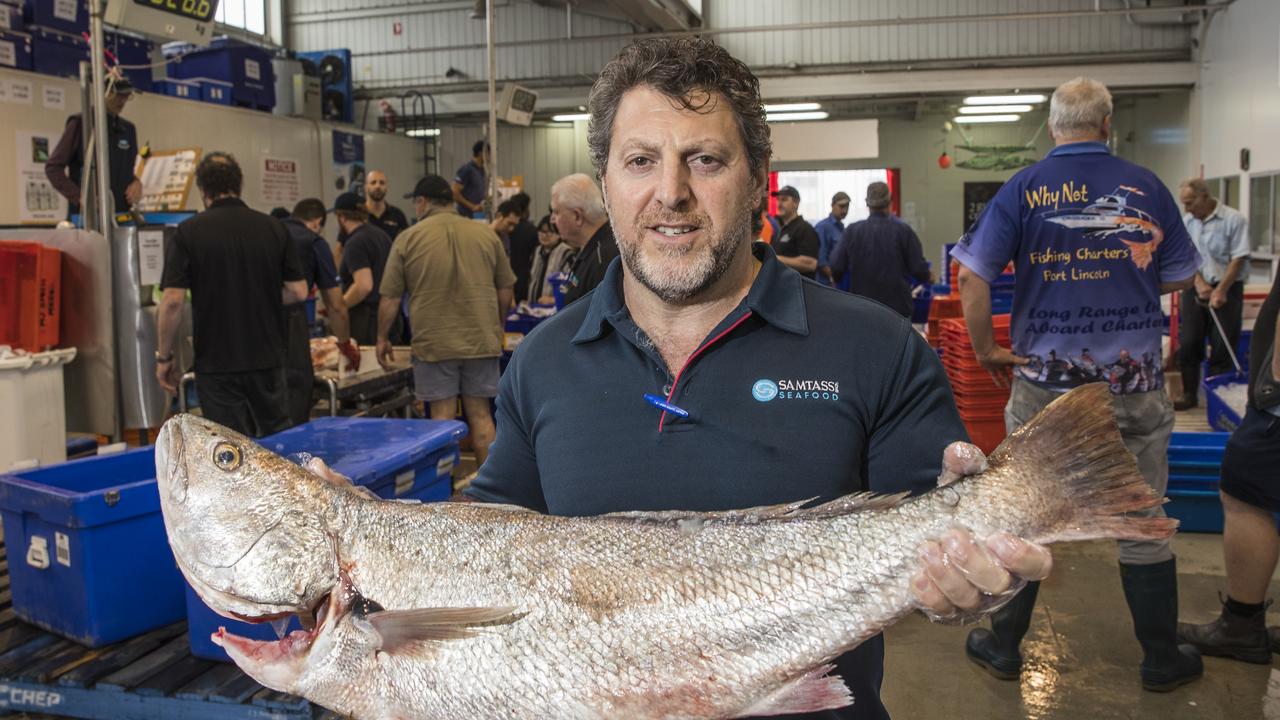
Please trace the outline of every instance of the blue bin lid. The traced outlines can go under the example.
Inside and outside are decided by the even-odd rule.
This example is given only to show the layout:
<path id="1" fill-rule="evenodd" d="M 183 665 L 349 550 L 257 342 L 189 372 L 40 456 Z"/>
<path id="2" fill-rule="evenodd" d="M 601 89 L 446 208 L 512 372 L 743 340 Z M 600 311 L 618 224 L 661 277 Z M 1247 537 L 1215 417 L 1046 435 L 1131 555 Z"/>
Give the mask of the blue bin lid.
<path id="1" fill-rule="evenodd" d="M 149 446 L 120 453 L 93 457 L 0 475 L 0 510 L 18 513 L 33 513 L 50 523 L 70 527 L 89 527 L 116 522 L 141 515 L 161 512 L 155 474 L 154 447 Z"/>
<path id="2" fill-rule="evenodd" d="M 351 479 L 354 484 L 366 486 L 417 463 L 432 453 L 460 440 L 467 435 L 467 427 L 464 423 L 452 420 L 443 421 L 365 418 L 322 417 L 258 441 L 263 447 L 284 456 L 305 453 L 322 459 L 336 471 Z"/>

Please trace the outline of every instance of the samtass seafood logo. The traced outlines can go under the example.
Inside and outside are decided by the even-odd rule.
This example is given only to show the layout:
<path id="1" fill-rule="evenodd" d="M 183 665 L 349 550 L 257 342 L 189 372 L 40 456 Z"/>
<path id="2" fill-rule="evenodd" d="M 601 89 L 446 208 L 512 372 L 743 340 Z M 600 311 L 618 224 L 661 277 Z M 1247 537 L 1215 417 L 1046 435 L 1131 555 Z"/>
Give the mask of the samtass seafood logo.
<path id="1" fill-rule="evenodd" d="M 759 379 L 751 386 L 751 393 L 754 399 L 760 402 L 769 402 L 776 399 L 793 400 L 839 400 L 839 382 L 832 380 L 800 379 L 784 379 L 775 381 L 770 379 Z"/>

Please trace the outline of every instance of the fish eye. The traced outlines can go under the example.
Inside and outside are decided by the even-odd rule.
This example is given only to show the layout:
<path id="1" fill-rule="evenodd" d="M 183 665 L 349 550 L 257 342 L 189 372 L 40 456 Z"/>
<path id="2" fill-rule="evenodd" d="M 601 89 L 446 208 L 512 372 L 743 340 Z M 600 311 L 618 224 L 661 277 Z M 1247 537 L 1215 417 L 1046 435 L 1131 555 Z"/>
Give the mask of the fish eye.
<path id="1" fill-rule="evenodd" d="M 214 447 L 213 454 L 213 462 L 220 469 L 228 472 L 233 471 L 239 467 L 242 461 L 242 457 L 240 449 L 229 443 L 223 442 L 218 444 Z"/>

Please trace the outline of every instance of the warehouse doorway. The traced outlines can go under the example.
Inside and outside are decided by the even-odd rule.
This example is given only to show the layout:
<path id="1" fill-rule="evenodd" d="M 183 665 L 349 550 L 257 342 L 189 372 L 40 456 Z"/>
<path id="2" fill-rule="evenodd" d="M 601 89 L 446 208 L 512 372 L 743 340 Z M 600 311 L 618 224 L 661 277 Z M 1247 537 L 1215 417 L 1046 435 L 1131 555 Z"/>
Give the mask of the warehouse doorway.
<path id="1" fill-rule="evenodd" d="M 816 223 L 826 218 L 830 213 L 831 198 L 837 192 L 843 191 L 851 197 L 850 210 L 844 221 L 846 225 L 867 218 L 868 212 L 864 201 L 867 186 L 874 182 L 884 182 L 889 185 L 892 195 L 891 213 L 900 216 L 900 170 L 893 168 L 873 169 L 819 170 L 794 170 L 770 172 L 769 184 L 771 193 L 781 187 L 789 185 L 798 189 L 801 198 L 800 214 L 811 223 Z M 771 196 L 769 200 L 769 215 L 776 215 L 776 200 Z"/>

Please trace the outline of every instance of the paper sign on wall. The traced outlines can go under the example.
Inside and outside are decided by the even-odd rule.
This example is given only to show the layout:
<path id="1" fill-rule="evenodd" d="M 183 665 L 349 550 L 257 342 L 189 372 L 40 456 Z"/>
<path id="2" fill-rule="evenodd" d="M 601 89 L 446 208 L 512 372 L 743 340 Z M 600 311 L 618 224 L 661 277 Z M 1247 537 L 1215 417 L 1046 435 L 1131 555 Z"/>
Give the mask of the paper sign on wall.
<path id="1" fill-rule="evenodd" d="M 46 85 L 43 88 L 43 106 L 48 109 L 65 110 L 65 92 L 62 87 L 58 87 Z"/>
<path id="2" fill-rule="evenodd" d="M 31 105 L 32 101 L 33 90 L 31 82 L 26 80 L 11 80 L 8 84 L 8 101 L 16 104 Z"/>
<path id="3" fill-rule="evenodd" d="M 142 230 L 138 234 L 139 281 L 142 286 L 159 284 L 161 280 L 164 262 L 164 232 L 159 230 Z"/>
<path id="4" fill-rule="evenodd" d="M 299 163 L 291 158 L 263 157 L 261 196 L 265 205 L 291 208 L 301 199 L 299 169 Z"/>
<path id="5" fill-rule="evenodd" d="M 352 192 L 363 198 L 364 192 L 365 157 L 363 135 L 333 130 L 332 137 L 334 164 L 334 186 L 340 192 Z"/>
<path id="6" fill-rule="evenodd" d="M 56 191 L 48 180 L 44 168 L 55 141 L 47 134 L 18 131 L 16 135 L 16 148 L 19 201 L 18 220 L 23 223 L 55 224 L 67 217 L 68 204 L 66 198 Z"/>

